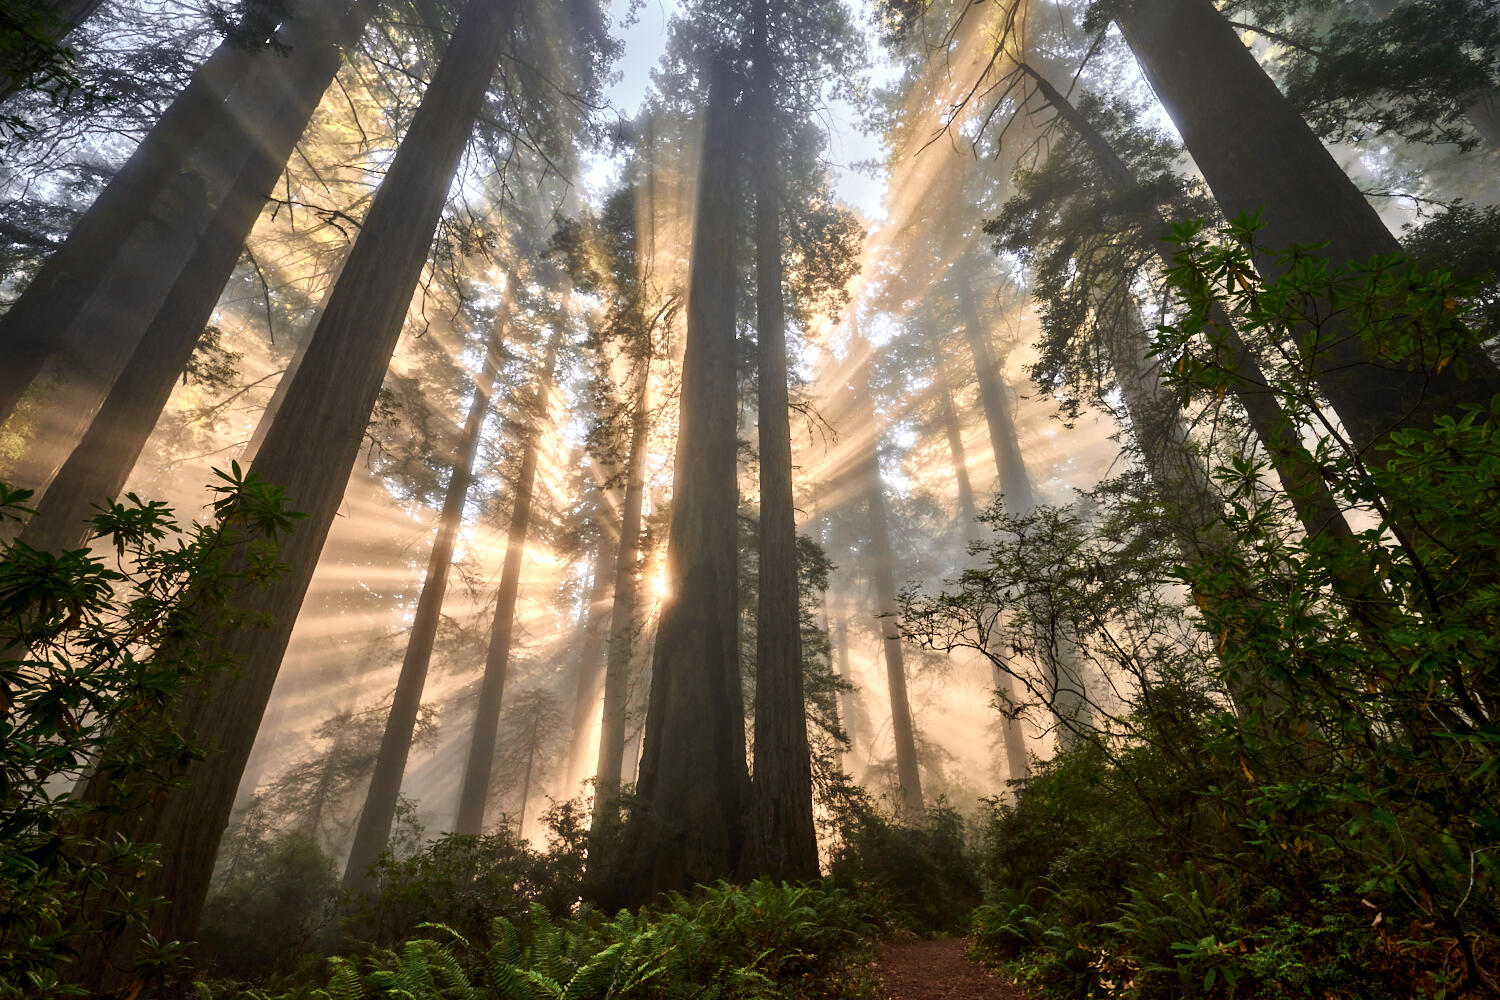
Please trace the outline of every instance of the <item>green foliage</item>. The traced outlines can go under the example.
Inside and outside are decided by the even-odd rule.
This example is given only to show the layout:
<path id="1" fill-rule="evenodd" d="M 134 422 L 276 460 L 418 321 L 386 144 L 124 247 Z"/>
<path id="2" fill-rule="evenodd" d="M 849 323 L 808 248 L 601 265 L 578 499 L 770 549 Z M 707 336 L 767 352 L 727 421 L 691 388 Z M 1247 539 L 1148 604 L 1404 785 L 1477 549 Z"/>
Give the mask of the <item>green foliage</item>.
<path id="1" fill-rule="evenodd" d="M 1492 995 L 1498 980 L 1500 743 L 1495 739 L 1496 624 L 1500 619 L 1500 400 L 1394 433 L 1368 452 L 1342 438 L 1320 390 L 1325 344 L 1332 331 L 1358 336 L 1387 364 L 1432 371 L 1460 365 L 1488 323 L 1471 293 L 1483 286 L 1386 258 L 1334 268 L 1305 247 L 1274 255 L 1281 277 L 1269 282 L 1257 274 L 1256 220 L 1242 217 L 1212 240 L 1196 225 L 1176 230 L 1183 249 L 1171 277 L 1177 300 L 1155 343 L 1169 386 L 1211 427 L 1233 377 L 1209 303 L 1221 305 L 1259 354 L 1272 392 L 1299 432 L 1337 503 L 1352 515 L 1353 538 L 1304 534 L 1262 461 L 1216 441 L 1223 538 L 1210 557 L 1181 567 L 1141 543 L 1163 535 L 1168 508 L 1140 502 L 1140 490 L 1121 480 L 1093 492 L 1088 513 L 1039 510 L 1029 519 L 992 515 L 995 538 L 974 548 L 981 561 L 945 594 L 908 601 L 906 630 L 929 643 L 1031 649 L 1038 635 L 1060 630 L 1114 681 L 1081 745 L 1050 760 L 990 822 L 985 853 L 990 895 L 971 925 L 975 948 L 1047 995 L 1147 997 L 1459 997 Z"/>
<path id="2" fill-rule="evenodd" d="M 831 824 L 834 833 L 829 863 L 830 883 L 875 900 L 884 919 L 919 933 L 927 934 L 959 929 L 980 898 L 981 876 L 973 837 L 963 817 L 941 799 L 914 821 L 895 819 L 880 812 L 860 789 L 850 789 L 833 805 Z"/>
<path id="3" fill-rule="evenodd" d="M 1325 0 L 1248 0 L 1250 19 L 1275 46 L 1281 87 L 1319 136 L 1330 141 L 1356 142 L 1371 136 L 1393 134 L 1414 142 L 1453 143 L 1468 149 L 1480 142 L 1463 115 L 1471 105 L 1489 97 L 1500 80 L 1500 9 L 1490 0 L 1410 0 L 1389 4 L 1390 14 L 1373 18 L 1364 4 L 1330 4 Z"/>
<path id="4" fill-rule="evenodd" d="M 293 830 L 271 840 L 253 871 L 246 871 L 217 888 L 207 900 L 199 936 L 200 956 L 216 974 L 243 979 L 290 973 L 305 953 L 327 953 L 333 949 L 341 892 L 333 861 L 308 834 Z"/>
<path id="5" fill-rule="evenodd" d="M 567 912 L 581 894 L 586 842 L 584 817 L 575 801 L 555 806 L 544 817 L 551 831 L 547 851 L 538 851 L 504 825 L 481 837 L 450 835 L 429 843 L 425 849 L 403 860 L 384 856 L 375 871 L 377 889 L 370 896 L 358 898 L 347 929 L 354 936 L 380 944 L 389 944 L 414 935 L 423 924 L 440 923 L 469 940 L 485 942 L 494 917 L 523 920 L 538 904 L 551 913 Z"/>
<path id="6" fill-rule="evenodd" d="M 57 40 L 63 28 L 54 5 L 44 0 L 0 0 L 0 87 L 14 86 L 18 90 L 46 93 L 55 103 L 65 104 L 82 86 L 74 71 L 75 57 L 73 51 Z M 0 145 L 6 135 L 26 131 L 29 127 L 24 119 L 7 111 L 0 112 Z"/>
<path id="7" fill-rule="evenodd" d="M 243 623 L 231 608 L 235 592 L 276 577 L 275 541 L 293 521 L 279 490 L 242 473 L 237 465 L 216 484 L 211 522 L 180 527 L 166 505 L 129 495 L 94 516 L 93 539 L 101 551 L 40 552 L 18 541 L 0 546 L 0 806 L 0 996 L 44 997 L 67 994 L 61 973 L 68 957 L 86 937 L 141 923 L 151 900 L 110 888 L 114 880 L 155 863 L 152 845 L 101 837 L 97 832 L 109 818 L 136 809 L 173 782 L 203 752 L 174 724 L 173 709 L 181 694 L 208 673 L 226 666 L 205 640 L 216 627 Z M 0 520 L 24 520 L 29 493 L 0 486 Z M 91 787 L 87 799 L 77 791 L 85 778 Z M 247 541 L 248 556 L 229 559 Z"/>
<path id="8" fill-rule="evenodd" d="M 845 998 L 868 997 L 871 985 L 864 970 L 871 924 L 859 899 L 833 888 L 794 887 L 763 880 L 741 888 L 721 883 L 690 898 L 673 894 L 659 910 L 622 911 L 611 919 L 588 909 L 571 919 L 556 920 L 537 902 L 515 917 L 497 916 L 487 925 L 481 941 L 437 922 L 422 925 L 430 934 L 381 949 L 362 960 L 334 959 L 326 988 L 310 993 L 321 1000 L 396 998 L 409 1000 L 577 1000 L 644 998 Z"/>

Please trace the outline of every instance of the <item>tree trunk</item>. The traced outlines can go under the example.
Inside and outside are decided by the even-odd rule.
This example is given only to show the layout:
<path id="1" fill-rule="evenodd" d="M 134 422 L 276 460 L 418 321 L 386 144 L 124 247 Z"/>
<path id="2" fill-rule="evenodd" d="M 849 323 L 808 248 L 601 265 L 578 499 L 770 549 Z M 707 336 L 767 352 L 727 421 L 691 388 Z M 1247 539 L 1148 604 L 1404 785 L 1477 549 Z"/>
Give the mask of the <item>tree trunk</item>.
<path id="1" fill-rule="evenodd" d="M 1156 0 L 1115 5 L 1115 20 L 1227 217 L 1265 208 L 1264 227 L 1257 236 L 1258 244 L 1279 250 L 1299 244 L 1327 243 L 1320 251 L 1336 265 L 1400 252 L 1397 241 L 1356 187 L 1276 87 L 1211 0 Z M 1315 375 L 1354 444 L 1362 450 L 1384 439 L 1392 429 L 1429 426 L 1441 414 L 1457 415 L 1461 403 L 1486 404 L 1500 389 L 1500 371 L 1477 350 L 1465 357 L 1471 374 L 1460 381 L 1454 364 L 1437 371 L 1390 366 L 1348 329 L 1326 325 L 1320 340 L 1323 361 Z M 1438 368 L 1441 358 L 1424 358 L 1427 368 Z M 1263 269 L 1274 275 L 1277 269 L 1263 260 Z"/>
<path id="2" fill-rule="evenodd" d="M 505 0 L 470 0 L 452 42 L 375 197 L 358 240 L 320 322 L 296 379 L 251 471 L 284 488 L 292 507 L 309 515 L 282 542 L 278 556 L 287 570 L 276 582 L 245 595 L 238 603 L 251 622 L 264 615 L 269 625 L 220 631 L 215 651 L 236 663 L 236 669 L 218 672 L 187 695 L 175 714 L 183 730 L 213 744 L 209 757 L 188 767 L 184 784 L 138 815 L 121 818 L 106 835 L 125 833 L 138 842 L 160 843 L 160 865 L 132 883 L 133 890 L 172 901 L 152 914 L 150 930 L 161 942 L 194 938 L 216 852 L 254 736 L 321 549 L 339 505 L 451 183 L 498 58 L 511 7 Z M 135 941 L 117 941 L 110 952 L 100 947 L 80 957 L 73 974 L 85 987 L 103 993 L 120 983 Z M 102 799 L 112 794 L 105 779 L 90 785 L 89 798 Z"/>
<path id="3" fill-rule="evenodd" d="M 949 444 L 953 470 L 958 493 L 959 512 L 966 541 L 974 541 L 978 535 L 978 510 L 969 476 L 961 425 L 953 406 L 951 388 L 945 373 L 934 389 L 939 408 L 939 414 Z"/>
<path id="4" fill-rule="evenodd" d="M 328 0 L 311 13 L 291 18 L 277 36 L 291 51 L 283 57 L 225 42 L 233 50 L 220 59 L 217 51 L 100 197 L 0 324 L 0 341 L 15 360 L 0 376 L 0 415 L 8 416 L 32 383 L 45 401 L 46 419 L 33 436 L 15 471 L 16 480 L 40 489 L 76 444 L 208 232 L 234 244 L 235 257 L 244 238 L 213 222 L 242 174 L 265 174 L 257 155 L 277 145 L 290 150 L 318 100 L 305 101 L 299 90 L 331 77 L 338 64 L 328 62 L 341 20 Z M 263 183 L 262 202 L 281 171 Z M 296 108 L 301 121 L 285 117 Z"/>
<path id="5" fill-rule="evenodd" d="M 755 187 L 758 393 L 757 401 L 760 495 L 754 761 L 750 809 L 752 836 L 742 870 L 778 880 L 815 880 L 819 872 L 812 803 L 811 771 L 804 690 L 784 312 L 777 139 L 771 58 L 766 40 L 766 0 L 761 0 L 757 25 L 757 98 L 760 140 L 752 154 Z"/>
<path id="6" fill-rule="evenodd" d="M 614 598 L 606 649 L 606 664 L 600 738 L 595 779 L 595 802 L 592 820 L 594 828 L 617 819 L 616 807 L 623 773 L 629 688 L 641 585 L 641 539 L 650 425 L 649 398 L 650 358 L 642 365 L 632 417 L 631 440 L 619 542 L 616 552 Z"/>
<path id="7" fill-rule="evenodd" d="M 57 552 L 80 545 L 87 538 L 93 505 L 120 493 L 195 348 L 269 194 L 311 116 L 342 62 L 341 48 L 356 42 L 375 7 L 366 0 L 355 5 L 341 23 L 336 38 L 332 33 L 315 52 L 309 52 L 289 76 L 292 92 L 268 117 L 266 129 L 187 263 L 80 441 L 56 475 L 22 534 L 22 540 L 40 550 Z"/>
<path id="8" fill-rule="evenodd" d="M 1035 510 L 1036 500 L 996 361 L 992 356 L 988 335 L 979 315 L 968 273 L 962 263 L 956 266 L 959 302 L 965 334 L 977 373 L 998 476 L 1008 509 L 1017 516 L 1025 516 Z M 1087 699 L 1076 654 L 1065 638 L 1059 648 L 1046 650 L 1043 656 L 1044 684 L 1056 722 L 1060 747 L 1069 747 L 1086 714 Z M 1008 764 L 1013 779 L 1025 776 L 1027 766 L 1020 721 L 1007 715 L 1004 719 Z M 996 666 L 994 675 L 1000 694 L 1015 700 L 1015 677 Z"/>
<path id="9" fill-rule="evenodd" d="M 845 756 L 845 770 L 847 770 L 848 758 L 853 756 L 856 733 L 854 723 L 854 694 L 852 672 L 849 653 L 848 619 L 840 614 L 837 626 L 833 631 L 833 651 L 835 659 L 835 666 L 839 680 L 851 687 L 840 691 L 838 702 L 841 721 L 849 741 L 849 749 Z"/>
<path id="10" fill-rule="evenodd" d="M 871 436 L 869 445 L 860 459 L 859 475 L 868 513 L 870 533 L 869 567 L 875 586 L 877 602 L 877 623 L 883 642 L 897 771 L 902 807 L 910 818 L 920 816 L 924 808 L 913 722 L 907 689 L 903 650 L 897 616 L 899 609 L 894 578 L 894 562 L 884 490 L 879 471 L 877 427 L 866 366 L 863 383 L 856 390 L 859 394 L 855 401 L 856 426 L 867 429 Z M 858 346 L 869 347 L 856 330 L 854 338 Z"/>
<path id="11" fill-rule="evenodd" d="M 666 569 L 671 591 L 663 602 L 653 657 L 652 678 L 637 789 L 639 801 L 626 834 L 633 870 L 621 872 L 620 899 L 636 902 L 733 875 L 740 859 L 748 784 L 738 655 L 736 349 L 735 331 L 737 184 L 734 101 L 736 87 L 731 69 L 717 61 L 713 65 L 698 183 L 671 519 Z"/>
<path id="12" fill-rule="evenodd" d="M 537 374 L 521 432 L 523 451 L 516 483 L 509 533 L 470 747 L 462 781 L 453 833 L 461 835 L 478 835 L 483 832 L 501 710 L 512 648 L 515 613 L 519 595 L 520 578 L 531 517 L 539 455 L 539 440 L 547 410 L 557 356 L 561 346 L 565 320 L 559 316 Z"/>
<path id="13" fill-rule="evenodd" d="M 1228 368 L 1234 376 L 1232 390 L 1245 410 L 1259 441 L 1267 451 L 1309 537 L 1330 534 L 1352 538 L 1349 528 L 1318 470 L 1302 454 L 1292 425 L 1268 388 L 1256 358 L 1239 335 L 1232 318 L 1216 303 L 1209 312 L 1215 328 L 1224 336 L 1228 350 Z M 1033 78 L 1042 97 L 1085 143 L 1110 183 L 1122 192 L 1139 192 L 1139 182 L 1108 141 L 1040 72 L 1023 64 L 1022 69 Z M 1134 368 L 1145 362 L 1146 333 L 1139 323 L 1132 323 L 1123 344 L 1114 345 L 1110 353 L 1121 365 Z M 1163 242 L 1156 240 L 1151 247 L 1165 269 L 1172 267 L 1171 253 Z M 1163 236 L 1171 233 L 1167 221 L 1158 214 L 1146 221 Z M 1152 386 L 1152 396 L 1160 389 Z"/>
<path id="14" fill-rule="evenodd" d="M 498 369 L 515 277 L 509 274 L 481 368 L 476 377 L 475 392 L 466 419 L 443 504 L 436 535 L 377 759 L 344 873 L 344 885 L 352 890 L 368 887 L 371 869 L 387 849 L 439 623 L 455 546 L 485 420 L 489 410 Z"/>
<path id="15" fill-rule="evenodd" d="M 528 747 L 527 757 L 516 824 L 516 833 L 518 838 L 524 837 L 524 822 L 526 807 L 529 797 L 538 733 L 539 717 L 533 717 Z"/>
<path id="16" fill-rule="evenodd" d="M 605 491 L 601 483 L 597 496 L 595 522 L 599 540 L 589 601 L 581 634 L 581 644 L 576 663 L 576 684 L 568 756 L 562 782 L 564 797 L 571 797 L 584 779 L 593 721 L 599 705 L 606 664 L 606 651 L 610 612 L 610 585 L 618 560 L 620 539 L 614 535 L 615 527 L 608 515 L 612 512 L 611 491 Z"/>

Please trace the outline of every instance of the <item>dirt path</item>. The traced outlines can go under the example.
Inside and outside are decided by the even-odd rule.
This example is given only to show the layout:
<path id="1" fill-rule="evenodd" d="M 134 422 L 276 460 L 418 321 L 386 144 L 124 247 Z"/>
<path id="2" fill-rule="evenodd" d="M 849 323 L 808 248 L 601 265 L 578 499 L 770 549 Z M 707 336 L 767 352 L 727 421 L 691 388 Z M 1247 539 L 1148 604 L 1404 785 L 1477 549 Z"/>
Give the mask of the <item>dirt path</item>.
<path id="1" fill-rule="evenodd" d="M 948 939 L 889 944 L 875 964 L 875 971 L 882 984 L 880 1000 L 1026 1000 L 1025 996 L 1013 986 L 965 958 L 963 939 Z"/>

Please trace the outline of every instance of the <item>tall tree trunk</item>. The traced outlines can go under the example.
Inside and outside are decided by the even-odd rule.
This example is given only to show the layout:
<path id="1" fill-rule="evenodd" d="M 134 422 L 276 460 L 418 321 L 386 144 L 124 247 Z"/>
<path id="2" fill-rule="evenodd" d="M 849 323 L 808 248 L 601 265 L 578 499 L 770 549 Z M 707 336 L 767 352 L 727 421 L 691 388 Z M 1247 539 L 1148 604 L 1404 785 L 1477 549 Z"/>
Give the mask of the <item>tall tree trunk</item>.
<path id="1" fill-rule="evenodd" d="M 341 23 L 333 0 L 325 0 L 307 13 L 290 18 L 276 36 L 291 51 L 285 56 L 245 50 L 235 42 L 216 71 L 201 73 L 172 107 L 0 323 L 0 340 L 16 360 L 0 376 L 0 415 L 8 416 L 33 381 L 46 398 L 46 419 L 33 435 L 16 470 L 17 480 L 41 488 L 73 447 L 199 248 L 205 235 L 232 243 L 235 258 L 259 207 L 243 222 L 214 224 L 243 174 L 258 176 L 262 204 L 280 170 L 264 180 L 263 154 L 274 146 L 290 151 L 338 64 L 334 47 Z M 215 289 L 184 289 L 200 295 L 218 292 L 234 264 L 231 257 Z M 82 240 L 103 240 L 103 248 L 74 245 Z M 194 278 L 213 284 L 207 271 Z M 247 209 L 237 205 L 231 211 L 243 217 Z M 219 248 L 215 260 L 231 252 Z"/>
<path id="2" fill-rule="evenodd" d="M 980 318 L 968 272 L 961 262 L 957 267 L 957 290 L 964 330 L 980 385 L 982 406 L 986 416 L 997 472 L 1008 509 L 1020 517 L 1033 512 L 1036 500 L 1006 396 L 986 330 Z M 1057 648 L 1048 648 L 1041 657 L 1046 692 L 1056 721 L 1059 746 L 1071 747 L 1078 728 L 1085 721 L 1087 699 L 1075 650 L 1064 638 Z M 1008 763 L 1013 779 L 1025 776 L 1027 765 L 1019 719 L 1004 717 Z M 993 677 L 1002 696 L 1015 700 L 1015 677 L 996 666 Z"/>
<path id="3" fill-rule="evenodd" d="M 469 751 L 464 771 L 453 832 L 460 835 L 479 835 L 483 830 L 500 717 L 512 648 L 516 605 L 534 497 L 542 425 L 545 421 L 556 361 L 565 328 L 565 319 L 559 315 L 536 376 L 534 389 L 526 407 L 522 432 L 523 451 L 516 484 L 506 550 Z"/>
<path id="4" fill-rule="evenodd" d="M 752 154 L 755 187 L 758 393 L 757 402 L 760 502 L 758 565 L 754 766 L 750 808 L 752 835 L 742 870 L 780 880 L 814 880 L 819 872 L 812 803 L 811 767 L 804 692 L 783 290 L 778 151 L 781 147 L 775 117 L 773 64 L 767 39 L 768 0 L 759 0 L 756 30 L 757 91 L 755 97 L 759 121 L 751 125 L 761 138 Z"/>
<path id="5" fill-rule="evenodd" d="M 849 741 L 849 749 L 846 754 L 846 766 L 849 758 L 853 756 L 856 735 L 854 723 L 854 692 L 849 650 L 848 621 L 846 616 L 840 614 L 836 628 L 832 629 L 833 635 L 832 640 L 835 665 L 838 679 L 850 687 L 840 691 L 838 701 L 841 720 Z"/>
<path id="6" fill-rule="evenodd" d="M 870 535 L 869 567 L 875 585 L 877 624 L 883 641 L 893 737 L 902 807 L 911 818 L 921 815 L 924 806 L 900 632 L 897 616 L 899 610 L 894 575 L 894 561 L 883 485 L 879 470 L 879 440 L 866 362 L 863 382 L 857 388 L 855 404 L 856 426 L 868 430 L 871 441 L 859 460 L 861 466 L 857 473 L 867 506 Z M 854 339 L 861 347 L 869 347 L 856 330 Z"/>
<path id="7" fill-rule="evenodd" d="M 238 603 L 251 623 L 263 615 L 269 625 L 221 631 L 214 650 L 238 666 L 215 674 L 187 695 L 175 714 L 183 730 L 213 745 L 209 757 L 188 767 L 184 784 L 138 815 L 120 817 L 105 834 L 124 833 L 137 842 L 160 843 L 160 865 L 132 883 L 132 890 L 172 901 L 152 914 L 150 929 L 159 941 L 194 938 L 215 856 L 258 725 L 319 554 L 338 507 L 399 334 L 449 188 L 500 53 L 512 9 L 506 0 L 469 0 L 447 52 L 380 187 L 337 287 L 333 292 L 294 384 L 251 469 L 265 480 L 283 486 L 292 506 L 308 515 L 282 543 L 279 555 L 287 570 L 277 582 L 245 595 Z M 135 941 L 117 941 L 81 956 L 72 973 L 84 987 L 105 993 L 121 982 Z M 113 793 L 103 777 L 90 785 L 89 798 L 106 801 Z"/>
<path id="8" fill-rule="evenodd" d="M 119 254 L 122 242 L 137 227 L 150 220 L 150 208 L 162 197 L 166 209 L 174 207 L 167 198 L 177 184 L 186 184 L 192 178 L 175 179 L 174 170 L 187 162 L 199 139 L 224 117 L 224 103 L 264 51 L 252 51 L 236 41 L 224 40 L 195 72 L 191 79 L 108 184 L 0 320 L 0 344 L 9 361 L 0 372 L 0 420 L 8 419 L 81 307 Z"/>
<path id="9" fill-rule="evenodd" d="M 1251 426 L 1268 454 L 1308 536 L 1332 535 L 1351 539 L 1350 529 L 1317 469 L 1303 453 L 1294 428 L 1268 388 L 1256 358 L 1240 336 L 1233 320 L 1218 303 L 1211 307 L 1210 318 L 1224 338 L 1228 351 L 1227 366 L 1234 377 L 1232 390 L 1248 415 Z M 1136 178 L 1108 141 L 1055 87 L 1043 74 L 1023 63 L 1021 68 L 1032 77 L 1042 97 L 1086 145 L 1110 183 L 1121 192 L 1132 193 L 1142 190 Z M 1114 345 L 1110 354 L 1126 366 L 1135 367 L 1145 360 L 1147 346 L 1145 329 L 1136 321 L 1125 330 L 1125 343 Z M 1151 248 L 1165 269 L 1172 266 L 1171 253 L 1162 241 L 1153 239 Z M 1162 236 L 1170 234 L 1170 226 L 1157 212 L 1145 221 Z"/>
<path id="10" fill-rule="evenodd" d="M 455 458 L 423 584 L 384 733 L 363 808 L 360 814 L 344 875 L 344 885 L 352 890 L 366 887 L 374 864 L 388 847 L 441 614 L 456 541 L 473 475 L 474 466 L 497 375 L 515 277 L 513 273 L 507 276 L 503 299 L 500 303 Z"/>
<path id="11" fill-rule="evenodd" d="M 562 781 L 564 797 L 570 797 L 584 778 L 594 715 L 598 709 L 606 664 L 607 637 L 610 617 L 610 587 L 618 560 L 620 540 L 615 534 L 616 527 L 610 516 L 614 508 L 610 501 L 613 491 L 607 491 L 599 483 L 594 520 L 599 539 L 590 591 L 576 664 L 576 683 L 568 755 Z"/>
<path id="12" fill-rule="evenodd" d="M 1275 249 L 1325 242 L 1321 250 L 1335 265 L 1399 251 L 1398 243 L 1362 194 L 1276 87 L 1211 0 L 1156 0 L 1114 5 L 1115 20 L 1227 217 L 1265 208 L 1259 244 Z M 1320 340 L 1323 361 L 1315 375 L 1354 444 L 1364 450 L 1396 428 L 1430 426 L 1437 415 L 1457 415 L 1461 403 L 1487 404 L 1500 389 L 1500 370 L 1477 350 L 1465 357 L 1471 374 L 1460 381 L 1454 365 L 1441 366 L 1439 357 L 1426 357 L 1418 371 L 1389 365 L 1349 329 L 1327 326 Z M 1276 268 L 1262 260 L 1262 267 L 1274 275 Z"/>
<path id="13" fill-rule="evenodd" d="M 645 359 L 639 377 L 631 425 L 631 439 L 614 582 L 614 599 L 607 642 L 603 706 L 595 783 L 595 802 L 592 821 L 594 828 L 617 819 L 616 805 L 622 780 L 626 738 L 626 718 L 641 586 L 641 539 L 650 425 L 649 398 L 650 358 Z"/>
<path id="14" fill-rule="evenodd" d="M 519 807 L 516 823 L 516 833 L 518 838 L 524 837 L 524 823 L 527 801 L 528 803 L 535 755 L 537 744 L 539 717 L 533 716 L 532 725 L 528 745 L 527 759 L 525 767 Z"/>
<path id="15" fill-rule="evenodd" d="M 738 653 L 737 466 L 735 339 L 737 184 L 733 72 L 717 59 L 713 64 L 698 183 L 671 519 L 668 538 L 667 575 L 671 590 L 663 602 L 655 646 L 636 807 L 626 833 L 633 870 L 623 872 L 618 887 L 622 899 L 638 901 L 732 875 L 740 862 L 748 785 Z"/>
<path id="16" fill-rule="evenodd" d="M 1384 616 L 1379 572 L 1357 548 L 1353 533 L 1315 463 L 1308 456 L 1295 427 L 1270 390 L 1255 355 L 1240 336 L 1235 323 L 1221 305 L 1213 303 L 1208 317 L 1223 340 L 1226 368 L 1233 377 L 1230 386 L 1267 454 L 1307 536 L 1330 538 L 1348 553 L 1332 585 L 1372 635 L 1385 629 L 1377 621 Z M 1165 397 L 1146 354 L 1150 345 L 1144 328 L 1132 311 L 1121 319 L 1120 340 L 1109 349 L 1136 432 L 1154 479 L 1186 517 L 1179 540 L 1188 559 L 1212 554 L 1224 541 L 1213 524 L 1223 515 L 1220 500 L 1209 495 L 1208 473 L 1188 446 L 1175 401 Z M 1124 194 L 1141 192 L 1139 182 L 1108 141 L 1041 73 L 1023 63 L 1021 68 L 1033 78 L 1042 97 L 1085 143 L 1110 183 Z M 1152 246 L 1164 270 L 1173 264 L 1165 243 L 1157 239 Z M 1156 212 L 1144 221 L 1163 236 L 1171 231 L 1166 221 Z M 1137 387 L 1125 384 L 1144 379 Z"/>
<path id="17" fill-rule="evenodd" d="M 945 372 L 934 390 L 939 408 L 939 415 L 948 441 L 959 502 L 959 512 L 966 540 L 971 541 L 977 538 L 978 511 L 969 475 L 961 425 L 953 406 L 951 386 Z"/>
<path id="18" fill-rule="evenodd" d="M 20 537 L 38 550 L 59 551 L 80 545 L 86 538 L 93 504 L 118 495 L 141 453 L 178 378 L 188 363 L 267 197 L 312 114 L 341 64 L 342 48 L 356 42 L 375 7 L 373 0 L 360 0 L 343 19 L 338 30 L 288 74 L 292 92 L 268 117 L 266 128 L 196 248 L 82 438 L 52 482 Z"/>

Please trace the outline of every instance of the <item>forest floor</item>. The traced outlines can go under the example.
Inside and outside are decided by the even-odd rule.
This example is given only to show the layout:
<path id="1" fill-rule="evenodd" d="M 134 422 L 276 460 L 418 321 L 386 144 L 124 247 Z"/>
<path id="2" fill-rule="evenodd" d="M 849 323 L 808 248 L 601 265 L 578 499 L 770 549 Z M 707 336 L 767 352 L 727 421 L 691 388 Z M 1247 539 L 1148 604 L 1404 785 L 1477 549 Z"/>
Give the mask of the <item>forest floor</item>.
<path id="1" fill-rule="evenodd" d="M 1025 1000 L 1025 996 L 1019 989 L 966 958 L 964 938 L 923 940 L 889 944 L 875 963 L 874 970 L 881 983 L 880 1000 Z"/>

